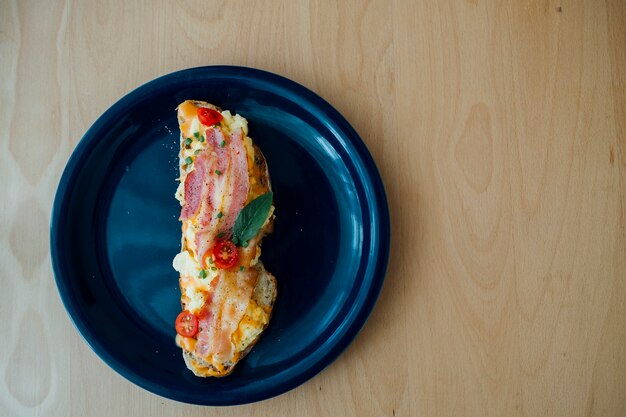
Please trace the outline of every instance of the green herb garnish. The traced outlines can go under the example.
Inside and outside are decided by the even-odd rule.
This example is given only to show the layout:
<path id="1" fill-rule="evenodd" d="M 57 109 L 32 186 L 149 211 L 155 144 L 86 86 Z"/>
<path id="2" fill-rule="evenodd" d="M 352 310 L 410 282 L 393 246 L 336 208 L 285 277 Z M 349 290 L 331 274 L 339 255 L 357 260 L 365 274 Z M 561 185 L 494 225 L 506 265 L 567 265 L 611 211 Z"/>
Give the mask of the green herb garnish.
<path id="1" fill-rule="evenodd" d="M 214 266 L 210 268 L 212 269 L 210 270 L 217 271 L 217 267 Z"/>
<path id="2" fill-rule="evenodd" d="M 224 147 L 226 144 L 225 140 L 222 140 L 220 144 L 219 145 L 220 147 Z"/>
<path id="3" fill-rule="evenodd" d="M 190 137 L 186 139 L 185 140 L 185 145 L 190 145 L 192 143 L 192 139 Z"/>
<path id="4" fill-rule="evenodd" d="M 187 157 L 185 160 L 186 164 L 188 164 L 188 165 L 192 163 L 193 161 L 194 160 L 190 157 Z"/>
<path id="5" fill-rule="evenodd" d="M 199 142 L 203 142 L 205 141 L 205 137 L 203 136 L 201 136 L 198 138 Z"/>
<path id="6" fill-rule="evenodd" d="M 207 276 L 207 272 L 203 269 L 202 269 L 199 274 L 200 277 L 202 278 L 206 278 Z"/>
<path id="7" fill-rule="evenodd" d="M 194 137 L 197 138 L 201 135 L 200 134 L 199 132 L 194 132 Z"/>
<path id="8" fill-rule="evenodd" d="M 256 198 L 242 209 L 239 213 L 234 224 L 233 241 L 242 242 L 242 246 L 247 247 L 247 241 L 255 236 L 266 221 L 269 214 L 273 199 L 273 194 L 271 191 Z"/>
<path id="9" fill-rule="evenodd" d="M 244 271 L 245 267 L 244 269 L 244 266 L 240 266 L 239 270 L 242 271 Z"/>
<path id="10" fill-rule="evenodd" d="M 223 217 L 223 213 L 221 212 L 220 211 L 217 215 L 218 220 L 219 219 Z"/>
<path id="11" fill-rule="evenodd" d="M 220 175 L 222 175 L 222 172 L 219 170 L 215 170 L 215 172 L 214 170 L 215 174 L 219 176 Z"/>
<path id="12" fill-rule="evenodd" d="M 194 151 L 194 155 L 198 155 L 200 153 L 200 149 L 198 149 Z"/>
<path id="13" fill-rule="evenodd" d="M 221 233 L 218 233 L 216 237 L 219 239 L 223 238 L 225 235 L 225 233 L 223 232 L 219 232 Z"/>

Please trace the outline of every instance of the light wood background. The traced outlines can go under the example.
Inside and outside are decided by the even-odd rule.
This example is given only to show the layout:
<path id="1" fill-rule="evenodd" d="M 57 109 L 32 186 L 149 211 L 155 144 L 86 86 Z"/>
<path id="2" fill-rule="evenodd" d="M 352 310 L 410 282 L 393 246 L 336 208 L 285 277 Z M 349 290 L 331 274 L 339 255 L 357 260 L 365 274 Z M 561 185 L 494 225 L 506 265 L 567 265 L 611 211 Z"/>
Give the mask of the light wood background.
<path id="1" fill-rule="evenodd" d="M 99 416 L 626 416 L 626 1 L 587 1 L 553 0 L 285 1 L 0 1 L 0 277 L 0 416 Z M 247 65 L 277 72 L 310 87 L 337 107 L 360 133 L 377 162 L 386 185 L 392 218 L 393 247 L 385 286 L 370 320 L 351 347 L 332 365 L 308 383 L 284 395 L 255 405 L 218 409 L 184 405 L 144 392 L 108 368 L 79 337 L 63 308 L 52 277 L 48 243 L 50 210 L 58 179 L 72 149 L 92 122 L 121 96 L 148 80 L 178 69 L 209 64 Z"/>

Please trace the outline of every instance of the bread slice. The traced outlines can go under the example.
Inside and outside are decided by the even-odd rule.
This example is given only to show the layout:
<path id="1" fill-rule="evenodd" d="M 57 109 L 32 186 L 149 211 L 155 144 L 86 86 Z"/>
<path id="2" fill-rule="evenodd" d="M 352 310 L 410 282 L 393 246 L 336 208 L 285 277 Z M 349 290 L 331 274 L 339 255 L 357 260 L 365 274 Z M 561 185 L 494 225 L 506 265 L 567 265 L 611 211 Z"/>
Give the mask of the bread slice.
<path id="1" fill-rule="evenodd" d="M 235 353 L 232 359 L 226 363 L 212 363 L 196 354 L 194 350 L 195 344 L 184 343 L 183 337 L 177 336 L 176 341 L 183 351 L 183 358 L 186 365 L 197 377 L 221 377 L 229 375 L 234 369 L 236 364 L 247 355 L 258 341 L 269 323 L 277 295 L 277 282 L 274 276 L 266 270 L 258 256 L 248 256 L 250 252 L 256 249 L 263 237 L 273 231 L 274 216 L 273 207 L 268 219 L 254 238 L 250 239 L 248 248 L 241 250 L 249 258 L 255 258 L 249 266 L 258 272 L 257 279 L 248 308 L 238 326 L 236 333 L 243 334 L 243 323 L 253 323 L 252 332 L 248 326 L 248 335 L 237 343 L 233 342 L 235 346 Z M 259 147 L 250 141 L 251 147 L 248 147 L 249 174 L 251 179 L 250 188 L 251 195 L 259 195 L 271 191 L 271 182 L 266 160 Z M 193 105 L 200 107 L 205 107 L 220 111 L 218 107 L 202 101 L 192 101 Z M 186 138 L 181 129 L 181 153 Z M 185 301 L 181 300 L 183 311 L 188 308 Z M 183 237 L 182 251 L 188 250 Z M 258 321 L 260 309 L 262 309 L 263 320 Z M 183 158 L 181 156 L 181 180 L 184 172 L 182 165 Z M 179 120 L 181 124 L 188 121 L 181 118 L 179 112 Z M 181 281 L 181 293 L 185 292 Z"/>

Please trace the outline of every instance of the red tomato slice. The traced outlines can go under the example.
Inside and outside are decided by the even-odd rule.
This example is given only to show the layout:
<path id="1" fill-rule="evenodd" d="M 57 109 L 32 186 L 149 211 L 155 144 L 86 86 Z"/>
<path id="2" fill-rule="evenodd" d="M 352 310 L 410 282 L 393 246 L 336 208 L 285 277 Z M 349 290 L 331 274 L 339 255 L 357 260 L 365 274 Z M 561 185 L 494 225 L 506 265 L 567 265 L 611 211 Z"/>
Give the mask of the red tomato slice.
<path id="1" fill-rule="evenodd" d="M 216 124 L 220 122 L 223 118 L 220 112 L 209 108 L 204 108 L 202 107 L 197 109 L 197 114 L 200 122 L 207 126 L 211 126 Z"/>
<path id="2" fill-rule="evenodd" d="M 213 259 L 216 266 L 221 269 L 226 269 L 230 268 L 236 264 L 239 256 L 238 251 L 234 243 L 228 240 L 219 240 L 216 244 L 213 249 Z"/>
<path id="3" fill-rule="evenodd" d="M 196 335 L 198 331 L 198 320 L 196 316 L 190 312 L 185 310 L 180 313 L 176 319 L 175 326 L 177 333 L 182 336 L 187 337 L 192 337 Z"/>

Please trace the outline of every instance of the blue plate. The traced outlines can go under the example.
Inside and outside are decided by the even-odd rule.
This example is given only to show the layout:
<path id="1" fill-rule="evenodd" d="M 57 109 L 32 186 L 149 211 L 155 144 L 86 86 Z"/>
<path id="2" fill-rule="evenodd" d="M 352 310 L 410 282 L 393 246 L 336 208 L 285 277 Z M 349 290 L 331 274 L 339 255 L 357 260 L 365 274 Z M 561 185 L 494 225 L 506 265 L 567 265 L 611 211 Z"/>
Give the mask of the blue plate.
<path id="1" fill-rule="evenodd" d="M 58 290 L 71 319 L 93 350 L 111 367 L 132 382 L 156 394 L 179 401 L 205 405 L 234 405 L 262 400 L 286 392 L 314 376 L 339 356 L 361 329 L 375 303 L 384 279 L 389 249 L 389 215 L 383 186 L 375 165 L 361 139 L 341 115 L 317 95 L 297 83 L 271 73 L 244 67 L 215 66 L 189 69 L 166 75 L 137 88 L 108 109 L 85 134 L 70 158 L 58 186 L 51 220 L 51 254 Z M 279 293 L 270 325 L 253 350 L 227 378 L 197 378 L 186 368 L 179 348 L 174 344 L 174 321 L 180 310 L 178 278 L 170 263 L 180 248 L 179 204 L 173 197 L 177 186 L 179 137 L 175 107 L 186 99 L 205 100 L 247 117 L 251 136 L 267 158 L 275 197 L 276 213 L 275 232 L 264 240 L 262 260 L 277 278 Z"/>

